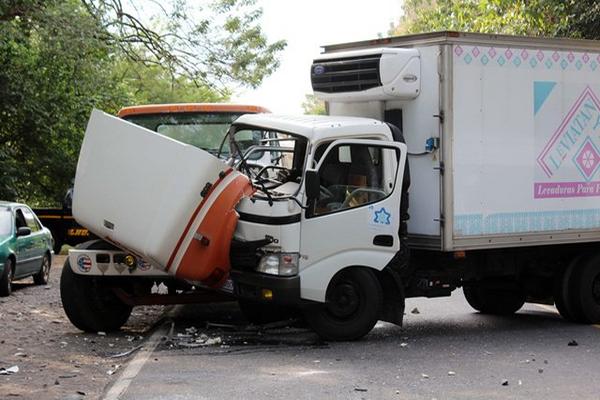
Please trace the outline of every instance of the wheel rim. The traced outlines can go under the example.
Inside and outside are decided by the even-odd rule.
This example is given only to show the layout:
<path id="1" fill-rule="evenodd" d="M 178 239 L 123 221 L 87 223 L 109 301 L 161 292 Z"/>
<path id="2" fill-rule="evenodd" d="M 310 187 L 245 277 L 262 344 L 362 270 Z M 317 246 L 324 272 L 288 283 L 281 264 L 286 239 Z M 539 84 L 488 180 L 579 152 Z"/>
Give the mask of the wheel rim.
<path id="1" fill-rule="evenodd" d="M 13 276 L 12 262 L 11 264 L 10 262 L 6 264 L 5 267 L 8 268 L 7 273 L 7 284 L 6 282 L 7 287 L 7 291 L 10 292 L 11 290 L 11 284 Z"/>
<path id="2" fill-rule="evenodd" d="M 47 282 L 49 276 L 49 272 L 50 266 L 49 260 L 47 256 L 45 256 L 43 260 L 42 269 L 42 277 L 45 283 L 46 282 Z"/>
<path id="3" fill-rule="evenodd" d="M 594 299 L 595 302 L 599 305 L 600 305 L 600 274 L 597 274 L 593 280 L 592 283 L 592 295 Z"/>
<path id="4" fill-rule="evenodd" d="M 360 297 L 359 292 L 352 282 L 340 282 L 332 291 L 327 306 L 329 313 L 333 316 L 339 319 L 346 319 L 356 313 L 360 305 Z"/>

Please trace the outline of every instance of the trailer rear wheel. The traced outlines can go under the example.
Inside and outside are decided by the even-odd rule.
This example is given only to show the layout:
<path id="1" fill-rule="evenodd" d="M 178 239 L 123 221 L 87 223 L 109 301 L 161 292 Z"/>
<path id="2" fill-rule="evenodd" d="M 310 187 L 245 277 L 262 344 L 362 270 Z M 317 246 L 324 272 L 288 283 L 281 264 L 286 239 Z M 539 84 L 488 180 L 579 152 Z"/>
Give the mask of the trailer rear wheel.
<path id="1" fill-rule="evenodd" d="M 124 303 L 116 296 L 107 282 L 106 278 L 80 275 L 73 272 L 68 257 L 63 267 L 60 284 L 61 298 L 65 313 L 74 326 L 86 332 L 111 331 L 118 330 L 128 319 L 132 311 L 132 307 Z M 109 244 L 97 240 L 81 244 L 78 248 L 95 249 L 110 249 Z"/>
<path id="2" fill-rule="evenodd" d="M 373 271 L 363 268 L 349 268 L 338 273 L 331 281 L 327 290 L 325 303 L 305 310 L 305 317 L 310 326 L 325 340 L 347 341 L 360 339 L 372 330 L 378 319 L 382 308 L 383 295 L 381 286 Z"/>
<path id="3" fill-rule="evenodd" d="M 576 281 L 577 290 L 574 292 L 577 296 L 578 304 L 581 308 L 582 316 L 582 322 L 594 324 L 600 323 L 600 254 L 584 259 L 579 265 L 577 272 L 574 277 Z"/>
<path id="4" fill-rule="evenodd" d="M 481 312 L 483 306 L 481 299 L 479 295 L 479 289 L 477 286 L 465 285 L 463 288 L 463 293 L 469 305 L 474 309 Z"/>
<path id="5" fill-rule="evenodd" d="M 584 323 L 585 320 L 579 297 L 578 277 L 582 262 L 585 261 L 583 257 L 577 257 L 569 264 L 562 274 L 559 275 L 555 284 L 554 293 L 555 306 L 563 318 L 571 322 Z"/>
<path id="6" fill-rule="evenodd" d="M 463 290 L 467 302 L 475 309 L 485 314 L 500 315 L 509 315 L 514 313 L 520 309 L 524 305 L 526 298 L 525 292 L 513 287 L 512 282 L 506 282 L 505 288 L 503 282 L 491 281 L 482 281 L 472 285 L 465 286 Z"/>

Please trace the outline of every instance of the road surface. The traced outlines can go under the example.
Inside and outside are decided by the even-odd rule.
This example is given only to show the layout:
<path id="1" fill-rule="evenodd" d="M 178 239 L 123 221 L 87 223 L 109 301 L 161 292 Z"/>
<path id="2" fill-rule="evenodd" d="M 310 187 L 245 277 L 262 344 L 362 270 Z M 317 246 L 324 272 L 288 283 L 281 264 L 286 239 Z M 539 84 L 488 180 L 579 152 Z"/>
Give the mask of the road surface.
<path id="1" fill-rule="evenodd" d="M 553 307 L 528 304 L 516 315 L 509 317 L 486 316 L 472 311 L 458 290 L 452 297 L 437 299 L 410 299 L 407 303 L 405 324 L 403 328 L 380 322 L 364 340 L 350 343 L 321 343 L 309 332 L 298 329 L 280 329 L 262 337 L 229 332 L 218 327 L 206 327 L 206 321 L 240 323 L 241 317 L 235 307 L 228 306 L 231 319 L 223 319 L 224 311 L 218 307 L 187 306 L 175 308 L 172 314 L 175 328 L 171 342 L 161 344 L 143 360 L 135 360 L 136 368 L 106 399 L 120 398 L 125 400 L 192 399 L 504 399 L 600 399 L 600 326 L 575 325 L 562 320 Z M 202 332 L 225 343 L 205 347 L 183 348 L 177 344 L 194 339 Z M 578 345 L 567 345 L 574 340 Z M 412 312 L 416 306 L 419 314 Z"/>

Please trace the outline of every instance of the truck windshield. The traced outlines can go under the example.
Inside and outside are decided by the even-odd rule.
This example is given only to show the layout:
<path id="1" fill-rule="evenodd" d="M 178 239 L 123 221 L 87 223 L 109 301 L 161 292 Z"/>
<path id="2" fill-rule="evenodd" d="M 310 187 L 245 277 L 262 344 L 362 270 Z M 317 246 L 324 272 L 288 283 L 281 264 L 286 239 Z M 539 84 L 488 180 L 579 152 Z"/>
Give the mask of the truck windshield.
<path id="1" fill-rule="evenodd" d="M 306 153 L 307 142 L 306 138 L 281 132 L 249 128 L 237 129 L 228 144 L 233 148 L 232 155 L 232 161 L 239 170 L 247 174 L 261 191 L 284 196 L 294 195 L 299 187 Z"/>
<path id="2" fill-rule="evenodd" d="M 128 115 L 123 119 L 157 132 L 161 134 L 187 144 L 203 149 L 216 155 L 231 123 L 237 119 L 243 113 L 215 112 L 181 112 L 177 113 L 146 114 L 138 115 Z M 222 150 L 223 157 L 227 158 L 229 153 L 229 147 L 225 146 Z"/>
<path id="3" fill-rule="evenodd" d="M 10 210 L 6 208 L 0 208 L 0 237 L 6 236 L 10 234 L 12 230 L 12 216 Z"/>

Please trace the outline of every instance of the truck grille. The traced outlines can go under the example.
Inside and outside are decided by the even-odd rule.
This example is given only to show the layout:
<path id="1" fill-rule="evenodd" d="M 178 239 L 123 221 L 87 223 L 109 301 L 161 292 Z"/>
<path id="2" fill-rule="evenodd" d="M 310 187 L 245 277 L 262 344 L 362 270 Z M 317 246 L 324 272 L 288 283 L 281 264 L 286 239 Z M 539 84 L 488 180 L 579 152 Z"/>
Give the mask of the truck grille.
<path id="1" fill-rule="evenodd" d="M 381 54 L 356 57 L 321 60 L 314 60 L 311 69 L 311 80 L 313 91 L 329 93 L 337 93 L 362 91 L 382 85 L 380 77 L 380 62 Z"/>

